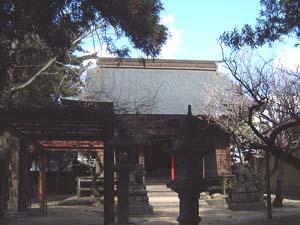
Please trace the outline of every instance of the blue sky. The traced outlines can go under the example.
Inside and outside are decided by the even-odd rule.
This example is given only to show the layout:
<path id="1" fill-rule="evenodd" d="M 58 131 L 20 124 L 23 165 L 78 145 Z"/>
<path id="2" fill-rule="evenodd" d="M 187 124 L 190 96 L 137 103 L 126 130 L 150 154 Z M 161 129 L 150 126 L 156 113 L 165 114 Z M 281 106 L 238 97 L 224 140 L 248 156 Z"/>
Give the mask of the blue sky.
<path id="1" fill-rule="evenodd" d="M 220 0 L 216 1 L 204 0 L 191 0 L 187 1 L 173 0 L 162 0 L 165 8 L 162 14 L 162 20 L 169 28 L 171 36 L 163 49 L 160 58 L 191 59 L 202 60 L 221 60 L 221 51 L 217 40 L 223 32 L 233 30 L 235 27 L 240 28 L 245 24 L 255 25 L 256 19 L 259 15 L 260 7 L 259 0 Z M 272 46 L 265 46 L 260 49 L 260 54 L 265 58 L 274 58 L 276 63 L 287 65 L 290 69 L 300 65 L 300 48 L 294 48 L 295 39 L 291 38 L 287 38 L 282 42 L 277 42 Z"/>
<path id="2" fill-rule="evenodd" d="M 175 38 L 178 42 L 172 44 L 177 44 L 178 49 L 174 51 L 173 58 L 190 59 L 220 59 L 220 50 L 217 41 L 218 37 L 225 31 L 234 29 L 236 27 L 240 27 L 244 24 L 255 24 L 255 19 L 259 12 L 259 0 L 243 1 L 245 0 L 221 0 L 217 1 L 203 0 L 191 0 L 187 1 L 173 0 L 164 0 L 163 2 L 165 9 L 162 14 L 163 21 L 167 20 L 166 24 L 169 28 L 172 36 L 171 40 Z M 170 46 L 167 48 L 171 49 L 176 46 Z M 164 54 L 165 49 L 161 54 Z"/>
<path id="3" fill-rule="evenodd" d="M 159 58 L 174 59 L 216 60 L 221 60 L 221 51 L 217 40 L 223 32 L 234 29 L 235 27 L 240 28 L 245 24 L 254 25 L 259 14 L 260 7 L 259 0 L 220 0 L 216 1 L 208 0 L 190 0 L 186 1 L 180 0 L 162 0 L 165 9 L 161 14 L 162 21 L 161 22 L 167 26 L 171 35 L 163 48 Z M 264 56 L 275 58 L 285 64 L 289 64 L 289 66 L 299 65 L 300 53 L 300 48 L 295 48 L 290 42 L 295 41 L 292 39 L 288 39 L 284 42 L 276 43 L 271 47 L 264 47 L 261 51 Z M 98 51 L 98 56 L 110 56 L 104 49 Z M 142 55 L 136 50 L 132 50 L 131 57 L 139 57 Z M 86 44 L 87 49 L 91 49 L 92 44 Z"/>

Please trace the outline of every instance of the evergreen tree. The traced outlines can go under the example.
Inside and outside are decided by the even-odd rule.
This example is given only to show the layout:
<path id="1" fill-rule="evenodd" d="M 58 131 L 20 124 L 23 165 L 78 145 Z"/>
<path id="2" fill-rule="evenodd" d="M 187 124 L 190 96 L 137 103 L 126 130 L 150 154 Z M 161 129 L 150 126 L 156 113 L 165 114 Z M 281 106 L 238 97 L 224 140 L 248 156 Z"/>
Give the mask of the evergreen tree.
<path id="1" fill-rule="evenodd" d="M 82 58 L 78 57 L 78 50 L 82 50 L 80 45 L 83 38 L 92 33 L 96 34 L 100 41 L 104 43 L 109 51 L 122 57 L 129 56 L 129 46 L 119 48 L 111 34 L 113 30 L 115 37 L 127 37 L 134 48 L 139 49 L 147 55 L 153 57 L 157 56 L 167 37 L 167 28 L 159 23 L 160 19 L 159 14 L 163 8 L 160 0 L 78 0 L 2 0 L 0 6 L 0 104 L 9 105 L 26 96 L 32 100 L 38 96 L 45 97 L 56 94 L 58 89 L 67 90 L 66 87 L 72 83 L 79 83 L 80 79 L 79 74 L 82 64 Z M 74 86 L 63 95 L 72 95 L 77 91 Z M 36 83 L 33 88 L 32 83 Z"/>
<path id="2" fill-rule="evenodd" d="M 236 28 L 232 31 L 228 31 L 223 33 L 220 38 L 223 43 L 229 47 L 238 49 L 244 46 L 257 47 L 261 46 L 265 44 L 271 44 L 277 40 L 281 40 L 284 36 L 289 35 L 294 35 L 300 41 L 300 0 L 260 0 L 261 7 L 260 14 L 254 27 L 247 24 L 240 30 Z M 297 43 L 298 46 L 300 43 Z"/>

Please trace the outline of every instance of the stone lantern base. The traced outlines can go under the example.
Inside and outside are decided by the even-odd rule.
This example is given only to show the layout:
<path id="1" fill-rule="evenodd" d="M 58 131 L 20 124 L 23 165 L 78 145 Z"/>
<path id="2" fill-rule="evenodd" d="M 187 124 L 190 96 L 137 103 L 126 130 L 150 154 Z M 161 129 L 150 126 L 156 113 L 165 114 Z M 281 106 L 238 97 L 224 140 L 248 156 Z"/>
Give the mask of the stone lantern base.
<path id="1" fill-rule="evenodd" d="M 177 221 L 179 222 L 179 225 L 198 225 L 201 220 L 199 216 L 199 201 L 200 193 L 199 193 L 180 192 L 182 193 L 178 193 L 178 196 L 180 200 L 179 209 L 180 207 L 179 216 L 177 217 Z"/>
<path id="2" fill-rule="evenodd" d="M 177 219 L 179 223 L 179 225 L 198 225 L 201 220 L 199 216 L 199 203 L 200 193 L 204 188 L 203 182 L 192 182 L 188 180 L 183 181 L 185 182 L 179 181 L 173 181 L 169 182 L 167 186 L 173 190 L 178 193 L 179 200 L 179 215 Z"/>
<path id="3" fill-rule="evenodd" d="M 143 184 L 130 184 L 129 193 L 129 214 L 132 215 L 138 215 L 149 214 L 153 214 L 153 208 L 149 203 L 149 199 L 147 193 L 146 186 Z"/>

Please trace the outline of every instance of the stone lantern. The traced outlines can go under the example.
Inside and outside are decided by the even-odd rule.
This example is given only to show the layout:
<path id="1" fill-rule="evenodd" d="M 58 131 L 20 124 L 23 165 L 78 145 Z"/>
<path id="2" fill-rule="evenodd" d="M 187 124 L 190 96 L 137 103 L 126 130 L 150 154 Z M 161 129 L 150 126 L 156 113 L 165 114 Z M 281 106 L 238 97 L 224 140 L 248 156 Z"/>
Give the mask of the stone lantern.
<path id="1" fill-rule="evenodd" d="M 116 159 L 115 170 L 118 174 L 117 186 L 118 204 L 118 213 L 117 218 L 118 224 L 129 224 L 129 172 L 135 169 L 134 156 L 134 150 L 137 144 L 132 137 L 128 136 L 126 127 L 121 126 L 119 130 L 118 135 L 114 137 L 108 142 L 108 146 L 115 150 Z"/>
<path id="2" fill-rule="evenodd" d="M 175 176 L 172 181 L 169 182 L 167 186 L 179 194 L 178 195 L 180 202 L 179 208 L 180 208 L 179 216 L 177 219 L 180 225 L 196 225 L 202 220 L 199 216 L 199 200 L 200 194 L 205 188 L 203 173 L 203 156 L 214 149 L 213 141 L 210 141 L 209 137 L 201 127 L 201 122 L 198 118 L 193 116 L 191 110 L 190 104 L 188 107 L 188 114 L 181 122 L 180 131 L 181 135 L 178 140 L 176 140 L 171 151 L 174 159 L 175 172 Z"/>

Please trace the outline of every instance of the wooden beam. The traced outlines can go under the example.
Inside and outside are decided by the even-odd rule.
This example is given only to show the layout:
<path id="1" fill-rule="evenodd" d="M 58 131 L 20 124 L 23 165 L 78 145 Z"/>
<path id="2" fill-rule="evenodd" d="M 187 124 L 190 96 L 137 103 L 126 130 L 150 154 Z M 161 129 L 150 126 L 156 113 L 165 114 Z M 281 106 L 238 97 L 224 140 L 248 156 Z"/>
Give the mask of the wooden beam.
<path id="1" fill-rule="evenodd" d="M 77 149 L 69 148 L 56 147 L 52 147 L 50 148 L 44 148 L 45 150 L 50 151 L 54 151 L 59 152 L 63 151 L 74 152 L 103 152 L 104 150 L 104 148 L 92 148 L 94 149 L 86 148 Z"/>
<path id="2" fill-rule="evenodd" d="M 45 150 L 50 151 L 72 151 L 76 152 L 85 151 L 83 152 L 92 151 L 103 152 L 104 150 L 104 145 L 102 141 L 85 141 L 81 140 L 71 141 L 66 141 L 57 140 L 53 141 L 39 141 L 39 143 Z"/>
<path id="3" fill-rule="evenodd" d="M 40 204 L 41 210 L 43 210 L 44 212 L 46 201 L 46 154 L 44 150 L 42 150 L 39 156 L 39 187 L 38 185 L 39 189 L 38 188 L 39 194 Z"/>
<path id="4" fill-rule="evenodd" d="M 21 140 L 20 142 L 19 157 L 19 175 L 18 194 L 18 210 L 19 212 L 23 212 L 27 211 L 29 195 L 29 153 L 28 144 L 25 140 Z"/>
<path id="5" fill-rule="evenodd" d="M 33 139 L 39 141 L 75 141 L 79 140 L 92 141 L 102 141 L 104 138 L 104 136 L 95 134 L 85 135 L 73 135 L 55 134 L 47 134 L 41 135 L 43 134 L 37 135 L 31 135 L 27 134 Z"/>
<path id="6" fill-rule="evenodd" d="M 19 122 L 32 121 L 40 122 L 44 121 L 50 123 L 55 121 L 74 122 L 83 123 L 86 121 L 92 121 L 96 123 L 100 124 L 106 121 L 110 116 L 113 112 L 112 103 L 103 103 L 98 106 L 100 107 L 92 108 L 76 107 L 54 108 L 25 109 L 24 110 L 16 109 L 0 109 L 0 127 L 6 127 L 9 123 L 14 122 Z"/>

